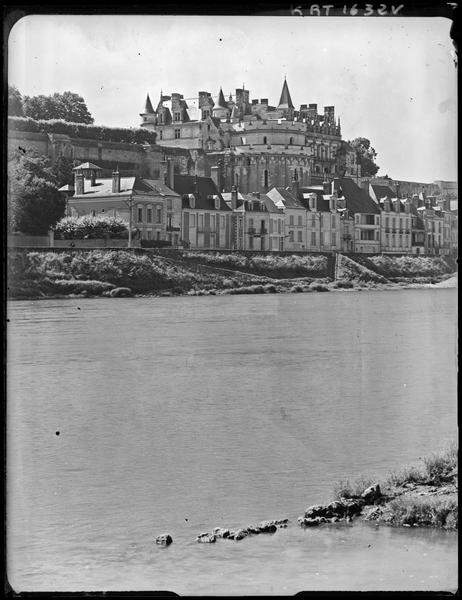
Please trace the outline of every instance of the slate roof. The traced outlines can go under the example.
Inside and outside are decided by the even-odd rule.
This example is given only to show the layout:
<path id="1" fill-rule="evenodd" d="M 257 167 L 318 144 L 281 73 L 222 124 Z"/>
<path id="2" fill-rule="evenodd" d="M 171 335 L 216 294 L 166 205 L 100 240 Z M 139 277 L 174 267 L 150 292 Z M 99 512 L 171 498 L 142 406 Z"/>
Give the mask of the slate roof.
<path id="1" fill-rule="evenodd" d="M 227 108 L 227 105 L 223 95 L 222 88 L 220 88 L 220 91 L 218 97 L 216 106 L 213 108 Z"/>
<path id="2" fill-rule="evenodd" d="M 361 188 L 350 178 L 339 178 L 340 188 L 338 192 L 338 196 L 344 196 L 346 200 L 346 207 L 351 213 L 381 214 L 378 206 L 365 190 Z"/>
<path id="3" fill-rule="evenodd" d="M 281 95 L 278 106 L 278 109 L 292 108 L 293 110 L 294 106 L 291 99 L 291 98 L 286 79 L 284 79 L 283 89 L 282 90 Z"/>
<path id="4" fill-rule="evenodd" d="M 321 212 L 330 212 L 330 207 L 329 200 L 325 199 L 323 192 L 323 188 L 318 186 L 310 186 L 306 187 L 300 188 L 299 197 L 300 202 L 305 209 L 310 210 L 309 205 L 309 194 L 315 193 L 317 197 L 317 210 Z"/>
<path id="5" fill-rule="evenodd" d="M 394 191 L 388 186 L 375 184 L 372 184 L 372 188 L 376 197 L 378 202 L 383 198 L 388 197 L 389 199 L 396 198 L 396 192 L 392 192 Z"/>
<path id="6" fill-rule="evenodd" d="M 90 185 L 90 180 L 85 180 L 84 185 L 84 194 L 75 196 L 72 198 L 85 198 L 109 196 L 127 195 L 132 193 L 135 183 L 136 177 L 132 176 L 133 177 L 120 177 L 120 192 L 116 194 L 112 193 L 112 178 L 105 178 L 97 179 L 94 186 Z"/>
<path id="7" fill-rule="evenodd" d="M 154 112 L 154 108 L 153 110 L 152 104 L 148 93 L 147 95 L 144 109 L 142 114 L 153 114 Z"/>
<path id="8" fill-rule="evenodd" d="M 76 198 L 99 198 L 107 196 L 113 196 L 133 194 L 146 194 L 154 196 L 179 196 L 159 180 L 147 179 L 132 176 L 130 177 L 120 177 L 120 193 L 112 193 L 112 178 L 103 178 L 97 179 L 94 186 L 90 185 L 90 180 L 85 180 L 84 187 L 84 195 L 73 196 Z"/>
<path id="9" fill-rule="evenodd" d="M 74 186 L 71 184 L 66 184 L 59 188 L 58 191 L 63 192 L 74 192 L 75 190 Z"/>
<path id="10" fill-rule="evenodd" d="M 189 194 L 193 194 L 195 198 L 195 208 L 216 211 L 214 199 L 209 197 L 218 195 L 220 199 L 220 206 L 219 210 L 226 211 L 232 210 L 228 206 L 211 178 L 191 175 L 180 175 L 174 174 L 174 189 L 181 197 Z M 183 208 L 189 208 L 189 203 L 187 199 L 183 198 Z"/>
<path id="11" fill-rule="evenodd" d="M 281 187 L 275 187 L 269 192 L 271 200 L 276 201 L 281 200 L 286 208 L 294 208 L 305 209 L 304 205 L 299 201 L 289 189 Z"/>
<path id="12" fill-rule="evenodd" d="M 87 163 L 83 163 L 72 169 L 73 171 L 84 170 L 103 170 L 99 166 L 89 162 L 85 162 Z"/>

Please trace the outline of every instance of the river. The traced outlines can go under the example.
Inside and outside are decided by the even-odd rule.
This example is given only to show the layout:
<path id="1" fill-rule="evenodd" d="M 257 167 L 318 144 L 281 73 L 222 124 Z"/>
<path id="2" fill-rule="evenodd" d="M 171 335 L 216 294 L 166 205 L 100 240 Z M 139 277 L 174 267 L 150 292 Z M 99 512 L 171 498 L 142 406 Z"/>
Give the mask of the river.
<path id="1" fill-rule="evenodd" d="M 454 590 L 457 586 L 457 536 L 454 532 L 394 529 L 361 523 L 302 530 L 295 521 L 308 505 L 332 499 L 332 488 L 337 480 L 365 475 L 382 476 L 442 447 L 457 436 L 456 374 L 457 364 L 457 289 L 408 290 L 163 298 L 76 299 L 9 302 L 8 308 L 7 355 L 7 565 L 9 581 L 16 591 L 168 590 L 182 594 L 291 594 L 304 590 Z M 243 526 L 262 519 L 289 517 L 290 526 L 273 534 L 206 545 L 195 543 L 195 536 L 216 526 Z M 175 541 L 167 549 L 155 545 L 155 536 L 168 531 Z"/>

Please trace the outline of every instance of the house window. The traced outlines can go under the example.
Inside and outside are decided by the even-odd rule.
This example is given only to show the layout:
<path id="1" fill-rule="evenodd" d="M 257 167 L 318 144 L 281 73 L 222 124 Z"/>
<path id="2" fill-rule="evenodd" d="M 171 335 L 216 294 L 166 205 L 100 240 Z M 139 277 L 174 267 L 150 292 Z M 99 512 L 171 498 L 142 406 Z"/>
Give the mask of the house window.
<path id="1" fill-rule="evenodd" d="M 334 246 L 336 245 L 336 236 L 335 232 L 332 232 L 331 235 L 331 245 Z"/>
<path id="2" fill-rule="evenodd" d="M 289 224 L 290 226 L 294 226 L 294 216 L 292 215 L 290 215 L 289 220 Z"/>
<path id="3" fill-rule="evenodd" d="M 159 240 L 161 239 L 161 233 L 162 232 L 158 231 L 156 233 L 156 239 Z"/>
<path id="4" fill-rule="evenodd" d="M 175 128 L 177 129 L 174 129 L 174 137 L 175 139 L 179 139 L 181 135 L 181 130 L 179 128 Z"/>
<path id="5" fill-rule="evenodd" d="M 205 119 L 210 115 L 210 111 L 208 110 L 203 110 L 202 113 L 203 119 Z"/>
<path id="6" fill-rule="evenodd" d="M 195 214 L 190 213 L 189 217 L 190 227 L 195 227 Z"/>
<path id="7" fill-rule="evenodd" d="M 331 217 L 331 226 L 333 230 L 336 226 L 336 218 L 334 214 L 332 214 Z"/>
<path id="8" fill-rule="evenodd" d="M 274 222 L 274 220 L 272 219 L 270 219 L 269 224 L 269 233 L 272 234 L 273 234 Z"/>
<path id="9" fill-rule="evenodd" d="M 278 220 L 278 233 L 281 234 L 282 232 L 283 222 L 282 220 Z"/>
<path id="10" fill-rule="evenodd" d="M 289 144 L 292 145 L 293 143 L 293 137 L 290 137 L 289 140 Z"/>
<path id="11" fill-rule="evenodd" d="M 388 228 L 389 228 L 389 219 L 388 215 L 385 219 L 385 227 Z"/>
<path id="12" fill-rule="evenodd" d="M 366 214 L 364 217 L 365 221 L 364 219 L 365 224 L 369 225 L 373 225 L 375 224 L 375 220 L 374 215 L 372 215 Z"/>
<path id="13" fill-rule="evenodd" d="M 147 215 L 146 219 L 148 223 L 152 223 L 152 208 L 153 207 L 149 206 L 147 208 Z"/>
<path id="14" fill-rule="evenodd" d="M 251 165 L 251 160 L 252 159 L 248 158 L 246 160 L 246 165 L 249 166 Z"/>
<path id="15" fill-rule="evenodd" d="M 267 144 L 267 138 L 265 135 L 263 138 L 263 144 L 267 145 L 265 144 Z"/>
<path id="16" fill-rule="evenodd" d="M 137 218 L 138 222 L 142 222 L 143 220 L 143 210 L 141 206 L 138 206 L 137 209 Z"/>
<path id="17" fill-rule="evenodd" d="M 161 223 L 162 221 L 162 209 L 159 207 L 157 207 L 156 210 L 156 221 L 157 223 Z"/>
<path id="18" fill-rule="evenodd" d="M 253 228 L 253 218 L 249 218 L 248 221 L 248 227 L 249 229 Z"/>
<path id="19" fill-rule="evenodd" d="M 167 210 L 172 210 L 172 199 L 167 199 Z"/>
<path id="20" fill-rule="evenodd" d="M 220 218 L 220 222 L 222 230 L 224 227 L 225 229 L 225 217 L 223 214 Z"/>
<path id="21" fill-rule="evenodd" d="M 320 245 L 323 246 L 324 244 L 324 232 L 321 231 L 320 236 Z"/>
<path id="22" fill-rule="evenodd" d="M 294 233 L 293 231 L 289 231 L 289 242 L 294 242 Z"/>
<path id="23" fill-rule="evenodd" d="M 298 217 L 298 226 L 302 226 L 302 217 L 300 214 Z"/>
<path id="24" fill-rule="evenodd" d="M 210 215 L 210 228 L 212 231 L 215 230 L 215 215 Z"/>
<path id="25" fill-rule="evenodd" d="M 316 245 L 316 232 L 313 231 L 311 234 L 311 245 L 314 246 Z"/>
<path id="26" fill-rule="evenodd" d="M 147 232 L 147 239 L 150 240 L 152 239 L 152 230 L 148 229 Z"/>
<path id="27" fill-rule="evenodd" d="M 313 229 L 314 228 L 316 227 L 316 218 L 313 214 L 312 216 L 312 221 L 311 225 Z"/>
<path id="28" fill-rule="evenodd" d="M 198 227 L 199 229 L 203 229 L 204 223 L 204 218 L 203 214 L 199 214 L 201 215 L 198 215 Z"/>
<path id="29" fill-rule="evenodd" d="M 300 229 L 297 233 L 298 238 L 298 242 L 302 242 L 303 240 L 303 233 Z"/>
<path id="30" fill-rule="evenodd" d="M 265 169 L 264 172 L 264 187 L 268 187 L 269 183 L 268 170 Z"/>

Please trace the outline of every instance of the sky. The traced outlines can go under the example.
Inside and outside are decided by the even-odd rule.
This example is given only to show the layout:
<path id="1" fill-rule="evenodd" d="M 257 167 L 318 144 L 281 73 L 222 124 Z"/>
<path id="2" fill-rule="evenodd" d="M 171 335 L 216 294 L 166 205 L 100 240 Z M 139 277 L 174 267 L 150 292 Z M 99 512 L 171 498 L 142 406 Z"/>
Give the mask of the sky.
<path id="1" fill-rule="evenodd" d="M 367 137 L 377 152 L 378 176 L 388 175 L 395 179 L 425 182 L 457 179 L 457 84 L 454 48 L 449 33 L 451 21 L 441 17 L 418 18 L 400 17 L 347 17 L 124 15 L 30 15 L 17 22 L 11 30 L 8 42 L 8 82 L 25 95 L 50 94 L 69 90 L 83 96 L 96 124 L 118 127 L 138 127 L 147 92 L 155 108 L 160 94 L 181 93 L 186 98 L 195 98 L 202 89 L 216 97 L 221 86 L 226 97 L 243 85 L 250 91 L 250 98 L 269 98 L 270 104 L 277 105 L 285 76 L 294 105 L 317 103 L 320 113 L 326 105 L 335 105 L 335 117 L 340 117 L 343 139 Z"/>

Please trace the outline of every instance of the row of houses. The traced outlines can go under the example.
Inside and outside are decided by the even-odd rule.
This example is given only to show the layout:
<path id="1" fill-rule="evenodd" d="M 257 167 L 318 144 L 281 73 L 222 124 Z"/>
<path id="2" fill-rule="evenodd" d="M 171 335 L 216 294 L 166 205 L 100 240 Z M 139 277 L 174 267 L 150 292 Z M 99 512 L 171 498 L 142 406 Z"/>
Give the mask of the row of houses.
<path id="1" fill-rule="evenodd" d="M 290 187 L 274 187 L 265 192 L 243 193 L 235 186 L 228 192 L 220 192 L 216 173 L 212 167 L 212 177 L 176 174 L 172 161 L 162 161 L 159 179 L 121 176 L 117 168 L 109 179 L 101 177 L 101 168 L 94 163 L 84 163 L 74 169 L 74 185 L 66 185 L 60 191 L 67 197 L 67 214 L 76 216 L 89 215 L 108 215 L 121 217 L 127 221 L 136 238 L 154 244 L 161 242 L 176 247 L 206 249 L 307 252 L 328 252 L 440 254 L 447 255 L 457 253 L 457 213 L 431 196 L 421 195 L 398 199 L 388 186 L 371 184 L 368 191 L 360 187 L 349 177 L 340 177 L 316 186 L 304 186 L 295 178 Z"/>

